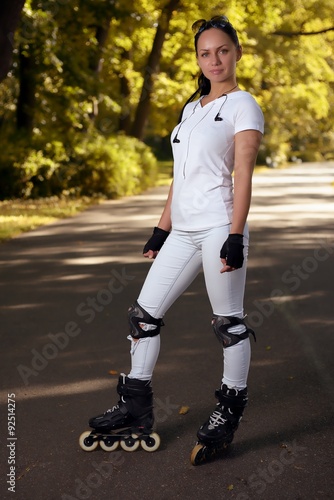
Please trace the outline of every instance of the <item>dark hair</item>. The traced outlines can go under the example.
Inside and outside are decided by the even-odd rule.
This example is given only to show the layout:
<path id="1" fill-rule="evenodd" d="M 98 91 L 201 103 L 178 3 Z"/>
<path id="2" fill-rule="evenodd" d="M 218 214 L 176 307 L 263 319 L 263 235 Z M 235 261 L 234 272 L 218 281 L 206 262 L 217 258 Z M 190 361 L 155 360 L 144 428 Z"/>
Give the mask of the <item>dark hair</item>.
<path id="1" fill-rule="evenodd" d="M 214 16 L 208 21 L 201 19 L 193 23 L 192 29 L 195 33 L 194 41 L 196 54 L 197 54 L 197 50 L 198 40 L 201 34 L 208 29 L 215 28 L 219 29 L 227 34 L 238 49 L 240 46 L 238 36 L 236 31 L 226 16 Z"/>
<path id="2" fill-rule="evenodd" d="M 230 38 L 236 47 L 236 48 L 240 48 L 240 45 L 237 33 L 235 29 L 229 21 L 226 16 L 214 16 L 209 20 L 201 19 L 193 23 L 192 28 L 195 34 L 194 40 L 195 50 L 197 55 L 197 50 L 198 40 L 200 36 L 203 32 L 212 28 L 216 28 L 226 33 Z M 180 117 L 180 120 L 185 106 L 195 98 L 198 93 L 200 96 L 209 94 L 211 87 L 210 81 L 200 72 L 197 82 L 198 86 L 197 90 L 193 93 L 187 101 L 183 108 Z"/>

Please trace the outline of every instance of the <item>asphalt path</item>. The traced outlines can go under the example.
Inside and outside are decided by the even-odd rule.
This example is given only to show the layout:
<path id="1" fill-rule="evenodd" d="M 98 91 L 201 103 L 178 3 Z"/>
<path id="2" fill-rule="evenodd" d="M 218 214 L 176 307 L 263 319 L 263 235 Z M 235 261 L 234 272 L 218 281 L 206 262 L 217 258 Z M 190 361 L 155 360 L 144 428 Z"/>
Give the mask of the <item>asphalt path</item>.
<path id="1" fill-rule="evenodd" d="M 167 193 L 167 188 L 153 189 L 144 194 L 95 206 L 76 216 L 25 234 L 0 246 L 1 408 L 1 497 L 29 500 L 84 499 L 105 500 L 234 499 L 314 500 L 334 498 L 333 458 L 334 370 L 333 356 L 334 208 L 334 162 L 296 165 L 285 169 L 267 169 L 254 175 L 254 197 L 250 215 L 251 245 L 245 305 L 249 323 L 257 333 L 257 343 L 252 342 L 253 355 L 249 383 L 250 402 L 233 443 L 224 458 L 199 467 L 192 466 L 189 459 L 198 428 L 212 411 L 215 403 L 214 391 L 218 386 L 221 373 L 221 352 L 210 325 L 211 313 L 201 274 L 167 314 L 162 334 L 162 350 L 153 379 L 157 431 L 161 437 L 161 448 L 155 453 L 116 451 L 110 454 L 99 449 L 89 453 L 79 449 L 78 438 L 88 428 L 87 419 L 117 403 L 115 390 L 119 373 L 129 371 L 129 347 L 126 311 L 137 295 L 151 263 L 142 257 L 141 250 L 158 219 Z"/>

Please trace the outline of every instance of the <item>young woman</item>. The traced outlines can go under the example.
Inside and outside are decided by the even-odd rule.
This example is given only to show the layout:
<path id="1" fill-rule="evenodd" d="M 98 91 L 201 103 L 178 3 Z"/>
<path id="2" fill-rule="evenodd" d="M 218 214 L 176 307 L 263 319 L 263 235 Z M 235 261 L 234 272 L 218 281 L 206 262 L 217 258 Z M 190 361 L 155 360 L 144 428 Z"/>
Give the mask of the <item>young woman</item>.
<path id="1" fill-rule="evenodd" d="M 160 349 L 160 329 L 164 314 L 203 268 L 206 287 L 213 314 L 212 324 L 214 332 L 223 346 L 224 368 L 220 388 L 215 392 L 218 402 L 213 412 L 197 433 L 199 442 L 192 452 L 192 463 L 196 464 L 209 458 L 232 441 L 247 402 L 247 379 L 250 361 L 250 331 L 244 323 L 243 303 L 249 238 L 247 220 L 251 197 L 251 179 L 264 127 L 262 112 L 251 95 L 239 89 L 236 77 L 236 66 L 242 55 L 242 50 L 235 30 L 225 16 L 219 16 L 207 21 L 201 20 L 194 23 L 196 56 L 200 71 L 197 90 L 184 107 L 180 121 L 171 134 L 174 162 L 174 178 L 167 201 L 159 222 L 143 251 L 145 257 L 154 259 L 137 301 L 130 307 L 129 312 L 132 368 L 128 376 L 121 375 L 117 389 L 121 397 L 119 403 L 105 413 L 90 420 L 89 424 L 95 430 L 82 436 L 80 444 L 85 449 L 97 447 L 98 439 L 103 449 L 115 449 L 119 440 L 123 449 L 135 449 L 141 443 L 145 449 L 152 451 L 159 446 L 159 435 L 151 434 L 153 422 L 153 398 L 151 379 Z"/>

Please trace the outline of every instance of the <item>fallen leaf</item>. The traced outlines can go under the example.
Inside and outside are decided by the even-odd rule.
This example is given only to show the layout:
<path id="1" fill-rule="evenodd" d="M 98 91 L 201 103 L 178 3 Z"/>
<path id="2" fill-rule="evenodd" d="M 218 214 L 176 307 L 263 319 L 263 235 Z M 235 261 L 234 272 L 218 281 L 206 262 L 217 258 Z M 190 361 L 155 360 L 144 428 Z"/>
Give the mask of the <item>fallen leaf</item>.
<path id="1" fill-rule="evenodd" d="M 232 484 L 230 485 L 226 488 L 230 491 L 232 491 L 234 489 L 234 485 Z"/>
<path id="2" fill-rule="evenodd" d="M 119 373 L 115 370 L 109 370 L 108 374 L 109 373 L 111 375 L 116 375 Z"/>
<path id="3" fill-rule="evenodd" d="M 189 407 L 187 406 L 182 406 L 179 411 L 180 416 L 181 415 L 184 415 L 188 413 L 189 411 Z"/>

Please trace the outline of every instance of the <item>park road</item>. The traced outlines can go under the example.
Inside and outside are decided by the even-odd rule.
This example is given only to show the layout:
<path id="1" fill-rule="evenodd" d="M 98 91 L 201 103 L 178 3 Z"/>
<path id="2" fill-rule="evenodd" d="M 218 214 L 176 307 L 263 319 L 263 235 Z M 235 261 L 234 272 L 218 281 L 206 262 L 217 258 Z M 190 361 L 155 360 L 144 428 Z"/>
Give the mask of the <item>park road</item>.
<path id="1" fill-rule="evenodd" d="M 141 251 L 159 217 L 168 188 L 157 188 L 140 195 L 95 206 L 76 216 L 35 230 L 0 246 L 1 274 L 0 282 L 1 304 L 1 498 L 23 500 L 93 499 L 98 500 L 166 500 L 183 499 L 244 500 L 248 499 L 299 500 L 333 499 L 334 492 L 333 462 L 334 440 L 333 416 L 334 410 L 333 316 L 334 248 L 333 224 L 334 204 L 334 162 L 295 165 L 284 169 L 266 169 L 255 173 L 253 205 L 250 214 L 251 245 L 245 305 L 249 324 L 256 332 L 249 382 L 250 401 L 234 441 L 224 458 L 199 467 L 192 467 L 189 459 L 198 427 L 213 410 L 221 369 L 220 347 L 210 327 L 211 312 L 201 274 L 167 313 L 162 334 L 162 349 L 153 380 L 157 430 L 161 437 L 161 448 L 155 453 L 117 451 L 110 453 L 99 450 L 88 453 L 79 449 L 78 438 L 87 428 L 88 418 L 117 403 L 115 390 L 119 373 L 129 371 L 129 345 L 126 311 L 136 297 L 151 263 L 142 257 Z"/>

